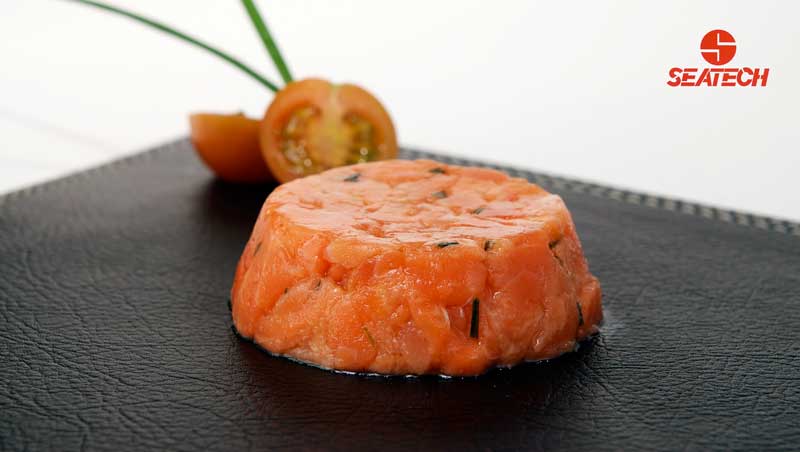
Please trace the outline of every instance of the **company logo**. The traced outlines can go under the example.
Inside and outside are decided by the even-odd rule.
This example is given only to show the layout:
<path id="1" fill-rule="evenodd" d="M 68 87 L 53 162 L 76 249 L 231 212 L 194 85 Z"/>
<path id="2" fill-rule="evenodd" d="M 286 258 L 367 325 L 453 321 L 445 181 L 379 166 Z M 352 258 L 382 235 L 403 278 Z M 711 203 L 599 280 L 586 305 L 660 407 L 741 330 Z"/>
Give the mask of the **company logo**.
<path id="1" fill-rule="evenodd" d="M 736 46 L 735 41 L 732 35 L 726 31 L 717 29 L 709 32 L 702 39 L 700 47 L 702 55 L 707 62 L 714 65 L 722 65 L 726 64 L 732 60 L 736 52 Z"/>
<path id="2" fill-rule="evenodd" d="M 712 87 L 721 86 L 725 87 L 744 86 L 766 86 L 770 68 L 730 67 L 708 67 L 704 68 L 690 67 L 684 68 L 674 67 L 669 70 L 669 79 L 666 83 L 670 86 L 707 86 Z M 723 66 L 730 62 L 736 54 L 737 44 L 732 34 L 725 30 L 717 29 L 708 32 L 703 37 L 700 44 L 700 52 L 705 61 L 715 66 Z"/>

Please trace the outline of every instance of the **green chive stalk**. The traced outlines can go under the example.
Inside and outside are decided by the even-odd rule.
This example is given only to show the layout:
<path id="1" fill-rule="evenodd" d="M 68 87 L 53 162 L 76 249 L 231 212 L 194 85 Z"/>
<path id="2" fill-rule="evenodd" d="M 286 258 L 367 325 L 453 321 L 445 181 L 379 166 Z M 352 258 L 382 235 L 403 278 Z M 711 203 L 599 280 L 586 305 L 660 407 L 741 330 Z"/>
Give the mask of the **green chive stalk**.
<path id="1" fill-rule="evenodd" d="M 132 19 L 150 27 L 161 31 L 202 49 L 226 61 L 241 70 L 267 88 L 274 92 L 279 91 L 279 87 L 247 65 L 231 55 L 167 25 L 132 12 L 110 5 L 100 2 L 89 0 L 69 0 L 75 2 L 94 7 Z"/>
<path id="2" fill-rule="evenodd" d="M 266 49 L 279 72 L 283 80 L 286 84 L 291 83 L 293 79 L 277 45 L 272 37 L 266 24 L 262 18 L 253 0 L 241 0 L 248 14 Z"/>

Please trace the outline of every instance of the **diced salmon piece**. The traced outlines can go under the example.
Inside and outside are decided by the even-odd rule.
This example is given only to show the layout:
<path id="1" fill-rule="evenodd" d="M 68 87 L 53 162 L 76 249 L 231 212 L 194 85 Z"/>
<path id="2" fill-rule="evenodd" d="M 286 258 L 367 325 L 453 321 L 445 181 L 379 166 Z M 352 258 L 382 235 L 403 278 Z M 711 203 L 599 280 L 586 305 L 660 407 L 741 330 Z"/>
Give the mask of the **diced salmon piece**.
<path id="1" fill-rule="evenodd" d="M 396 160 L 341 167 L 281 185 L 267 198 L 237 268 L 231 295 L 234 325 L 240 333 L 274 354 L 287 356 L 330 369 L 388 374 L 477 375 L 494 366 L 512 366 L 522 361 L 548 359 L 573 350 L 576 342 L 596 332 L 602 317 L 600 285 L 589 272 L 570 214 L 561 199 L 526 181 L 493 170 L 445 165 L 427 160 L 409 161 Z"/>

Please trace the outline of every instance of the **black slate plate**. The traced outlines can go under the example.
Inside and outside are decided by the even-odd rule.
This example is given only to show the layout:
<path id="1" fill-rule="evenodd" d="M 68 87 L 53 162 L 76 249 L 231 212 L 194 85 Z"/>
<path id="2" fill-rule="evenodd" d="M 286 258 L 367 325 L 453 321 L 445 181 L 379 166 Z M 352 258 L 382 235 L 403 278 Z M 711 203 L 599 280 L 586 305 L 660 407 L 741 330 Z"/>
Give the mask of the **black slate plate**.
<path id="1" fill-rule="evenodd" d="M 800 244 L 797 225 L 721 211 L 511 170 L 563 195 L 574 216 L 591 268 L 604 284 L 606 323 L 601 334 L 576 352 L 547 363 L 530 364 L 472 379 L 390 379 L 333 374 L 269 356 L 233 335 L 226 301 L 233 270 L 260 206 L 271 187 L 248 188 L 216 182 L 197 161 L 187 142 L 181 141 L 114 164 L 0 198 L 0 445 L 4 449 L 108 450 L 397 449 L 507 450 L 512 449 L 619 450 L 796 449 L 800 441 Z"/>

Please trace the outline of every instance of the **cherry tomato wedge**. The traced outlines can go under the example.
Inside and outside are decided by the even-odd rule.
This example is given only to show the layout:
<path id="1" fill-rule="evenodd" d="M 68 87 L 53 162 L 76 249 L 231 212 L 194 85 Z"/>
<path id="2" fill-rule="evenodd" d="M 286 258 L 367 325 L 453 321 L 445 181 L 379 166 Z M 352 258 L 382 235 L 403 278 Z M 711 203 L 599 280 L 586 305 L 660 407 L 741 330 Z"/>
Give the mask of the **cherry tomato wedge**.
<path id="1" fill-rule="evenodd" d="M 322 79 L 306 79 L 290 83 L 277 94 L 267 110 L 260 129 L 261 151 L 272 173 L 278 181 L 284 182 L 335 167 L 364 162 L 396 158 L 398 149 L 395 131 L 391 118 L 378 100 L 366 90 L 351 84 L 336 85 Z"/>
<path id="2" fill-rule="evenodd" d="M 231 182 L 258 183 L 273 180 L 272 176 L 261 154 L 259 139 L 259 129 L 260 121 L 248 118 L 241 113 L 230 115 L 202 113 L 190 115 L 191 137 L 192 142 L 201 159 L 219 178 Z"/>

